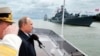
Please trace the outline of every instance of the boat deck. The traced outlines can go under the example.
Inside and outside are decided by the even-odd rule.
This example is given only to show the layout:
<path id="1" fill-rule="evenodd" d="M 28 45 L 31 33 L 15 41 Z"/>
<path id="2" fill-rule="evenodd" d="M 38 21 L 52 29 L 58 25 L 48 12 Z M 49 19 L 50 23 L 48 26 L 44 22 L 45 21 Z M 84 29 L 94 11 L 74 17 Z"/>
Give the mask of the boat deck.
<path id="1" fill-rule="evenodd" d="M 37 55 L 38 56 L 88 56 L 86 54 L 77 48 L 76 47 L 66 40 L 65 40 L 60 36 L 51 30 L 45 29 L 37 29 L 39 28 L 35 29 L 34 33 L 38 35 L 39 39 L 43 44 L 45 47 L 43 48 L 39 48 L 38 44 L 35 40 L 35 47 Z"/>
<path id="2" fill-rule="evenodd" d="M 62 54 L 60 50 L 58 49 L 57 48 L 54 44 L 50 39 L 48 36 L 43 35 L 39 35 L 40 39 L 40 40 L 43 44 L 45 47 L 43 48 L 39 48 L 38 44 L 35 40 L 35 44 L 37 45 L 35 45 L 37 56 L 62 56 Z M 69 55 L 68 54 L 68 56 L 69 56 Z"/>

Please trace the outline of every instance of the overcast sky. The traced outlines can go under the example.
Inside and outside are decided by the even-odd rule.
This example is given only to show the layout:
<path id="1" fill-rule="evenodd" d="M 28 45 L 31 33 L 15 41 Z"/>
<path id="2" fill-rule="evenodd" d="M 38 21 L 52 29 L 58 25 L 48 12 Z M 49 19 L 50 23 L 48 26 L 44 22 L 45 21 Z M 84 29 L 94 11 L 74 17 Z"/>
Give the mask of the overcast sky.
<path id="1" fill-rule="evenodd" d="M 13 9 L 14 18 L 19 18 L 23 16 L 28 16 L 36 19 L 41 18 L 42 19 L 46 13 L 48 16 L 48 17 L 52 17 L 56 12 L 57 9 L 61 7 L 60 6 L 63 4 L 63 0 L 0 0 L 0 6 L 7 6 L 11 7 L 12 11 Z M 69 13 L 80 13 L 78 12 L 83 13 L 90 13 L 91 14 L 98 13 L 94 10 L 96 9 L 100 9 L 100 0 L 65 0 L 66 2 L 65 3 L 65 7 Z"/>

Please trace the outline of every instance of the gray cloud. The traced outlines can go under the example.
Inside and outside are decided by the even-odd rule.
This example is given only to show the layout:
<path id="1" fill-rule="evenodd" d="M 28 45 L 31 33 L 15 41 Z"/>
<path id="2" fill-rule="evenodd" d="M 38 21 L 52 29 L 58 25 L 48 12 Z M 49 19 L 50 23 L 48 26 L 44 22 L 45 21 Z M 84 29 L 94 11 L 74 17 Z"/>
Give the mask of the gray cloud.
<path id="1" fill-rule="evenodd" d="M 14 16 L 14 18 L 19 18 L 25 15 L 25 16 L 29 16 L 33 18 L 44 18 L 42 17 L 46 14 L 48 14 L 49 17 L 53 16 L 53 15 L 59 7 L 63 4 L 63 0 L 0 0 L 0 6 L 1 4 L 9 6 L 12 8 Z M 94 11 L 96 8 L 100 8 L 99 4 L 100 6 L 100 0 L 76 0 L 78 1 L 74 0 L 66 0 L 65 4 L 66 2 L 66 5 L 65 6 L 68 12 L 71 13 L 75 13 L 82 12 L 82 13 L 86 11 L 92 12 L 96 12 Z"/>

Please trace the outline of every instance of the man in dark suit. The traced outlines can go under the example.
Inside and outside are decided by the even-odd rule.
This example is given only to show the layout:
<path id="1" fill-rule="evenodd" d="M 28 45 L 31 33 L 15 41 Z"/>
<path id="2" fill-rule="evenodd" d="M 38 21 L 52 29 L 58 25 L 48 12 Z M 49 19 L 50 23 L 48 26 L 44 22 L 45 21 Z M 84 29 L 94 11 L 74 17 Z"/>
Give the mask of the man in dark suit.
<path id="1" fill-rule="evenodd" d="M 19 56 L 36 56 L 36 54 L 34 46 L 34 41 L 32 39 L 30 42 L 29 38 L 30 40 L 29 32 L 30 34 L 33 29 L 33 25 L 32 20 L 28 17 L 24 17 L 20 19 L 18 23 L 19 25 L 19 30 L 18 34 L 22 40 L 22 42 L 19 52 Z"/>

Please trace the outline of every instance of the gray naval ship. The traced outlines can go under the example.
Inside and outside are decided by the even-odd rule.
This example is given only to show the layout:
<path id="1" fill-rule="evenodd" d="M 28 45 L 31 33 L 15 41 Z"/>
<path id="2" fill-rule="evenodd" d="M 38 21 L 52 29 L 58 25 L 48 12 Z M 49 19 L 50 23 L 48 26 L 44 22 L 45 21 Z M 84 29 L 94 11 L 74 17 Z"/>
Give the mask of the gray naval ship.
<path id="1" fill-rule="evenodd" d="M 49 29 L 39 28 L 34 28 L 34 29 L 33 33 L 37 35 L 39 38 L 38 40 L 40 41 L 39 44 L 40 42 L 40 46 L 37 42 L 36 40 L 35 45 L 35 47 L 37 55 L 38 56 L 89 56 L 75 46 L 70 42 L 67 40 L 66 40 L 59 35 L 53 31 Z M 40 47 L 41 45 L 41 48 L 38 48 Z M 37 46 L 39 45 L 39 47 Z"/>
<path id="2" fill-rule="evenodd" d="M 100 22 L 100 13 L 97 14 L 93 16 L 94 21 L 99 22 Z"/>
<path id="3" fill-rule="evenodd" d="M 74 15 L 71 13 L 71 14 L 66 11 L 68 10 L 64 9 L 64 24 L 74 25 L 83 26 L 90 26 L 93 21 L 93 16 L 85 15 L 80 15 L 80 13 L 78 13 Z M 61 24 L 62 22 L 63 8 L 63 6 L 61 6 L 61 10 L 60 11 L 56 11 L 58 12 L 54 15 L 56 16 L 54 16 L 50 19 L 49 20 L 50 22 L 59 23 Z"/>

